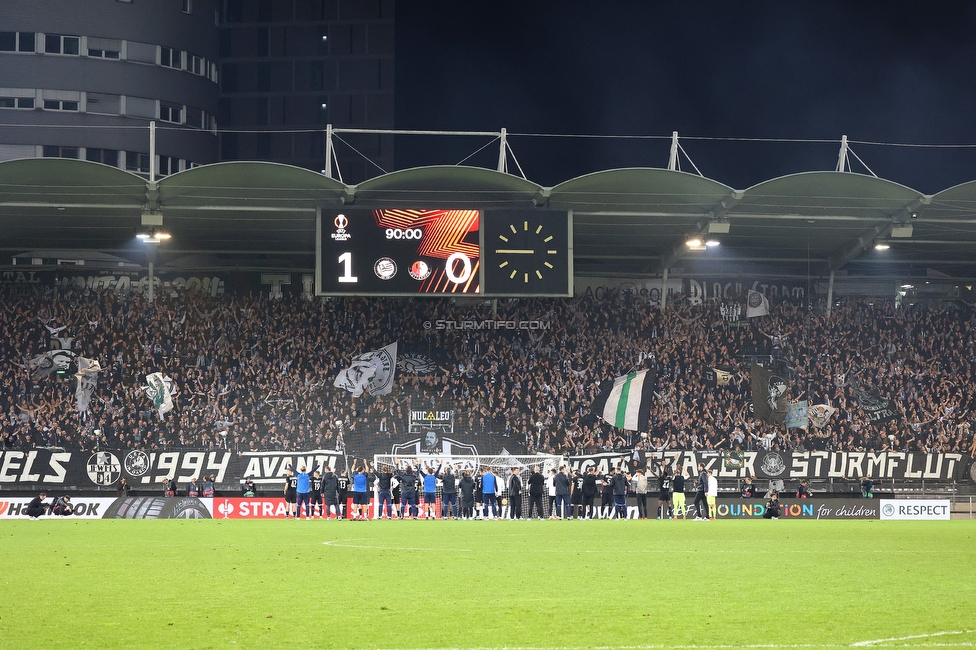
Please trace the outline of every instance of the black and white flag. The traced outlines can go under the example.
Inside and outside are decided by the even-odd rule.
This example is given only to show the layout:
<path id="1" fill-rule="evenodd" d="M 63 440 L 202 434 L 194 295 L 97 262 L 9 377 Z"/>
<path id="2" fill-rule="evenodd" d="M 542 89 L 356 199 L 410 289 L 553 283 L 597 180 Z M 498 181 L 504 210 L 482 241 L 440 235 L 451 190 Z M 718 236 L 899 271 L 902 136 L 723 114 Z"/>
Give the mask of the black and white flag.
<path id="1" fill-rule="evenodd" d="M 783 424 L 790 409 L 788 395 L 791 385 L 788 376 L 783 376 L 775 373 L 754 363 L 750 369 L 754 411 L 755 418 L 771 424 Z"/>
<path id="2" fill-rule="evenodd" d="M 76 374 L 76 399 L 78 411 L 83 421 L 87 419 L 89 409 L 88 407 L 97 382 L 97 376 L 101 369 L 99 361 L 82 357 L 78 357 L 78 370 Z"/>
<path id="3" fill-rule="evenodd" d="M 749 290 L 747 300 L 746 316 L 749 318 L 764 316 L 769 314 L 769 302 L 767 297 L 763 294 L 757 291 Z"/>
<path id="4" fill-rule="evenodd" d="M 353 358 L 350 367 L 340 371 L 334 382 L 334 386 L 351 392 L 354 397 L 360 397 L 364 391 L 372 395 L 388 395 L 392 390 L 396 369 L 397 347 L 399 343 L 395 342 L 380 349 L 360 354 Z"/>
<path id="5" fill-rule="evenodd" d="M 861 407 L 871 424 L 875 425 L 879 425 L 897 418 L 898 414 L 890 399 L 881 396 L 878 389 L 863 390 L 854 388 L 854 393 Z"/>
<path id="6" fill-rule="evenodd" d="M 32 374 L 32 379 L 37 380 L 46 377 L 57 371 L 66 372 L 74 361 L 76 353 L 65 350 L 52 350 L 38 355 L 28 361 L 28 367 Z"/>

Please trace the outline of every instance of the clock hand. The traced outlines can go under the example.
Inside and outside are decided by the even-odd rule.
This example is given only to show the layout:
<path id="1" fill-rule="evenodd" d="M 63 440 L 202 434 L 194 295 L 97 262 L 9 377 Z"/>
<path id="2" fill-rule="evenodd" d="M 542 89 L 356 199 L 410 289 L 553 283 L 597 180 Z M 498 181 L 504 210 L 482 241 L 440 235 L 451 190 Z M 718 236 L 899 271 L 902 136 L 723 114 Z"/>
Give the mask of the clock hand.
<path id="1" fill-rule="evenodd" d="M 497 254 L 534 254 L 534 250 L 528 249 L 496 249 L 495 252 Z"/>

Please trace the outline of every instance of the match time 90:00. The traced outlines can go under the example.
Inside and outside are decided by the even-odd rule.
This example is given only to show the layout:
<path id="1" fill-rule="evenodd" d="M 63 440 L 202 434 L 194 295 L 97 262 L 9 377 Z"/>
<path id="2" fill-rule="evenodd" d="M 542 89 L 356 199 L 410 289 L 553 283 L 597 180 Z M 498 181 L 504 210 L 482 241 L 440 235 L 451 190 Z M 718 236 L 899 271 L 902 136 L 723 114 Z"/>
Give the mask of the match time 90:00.
<path id="1" fill-rule="evenodd" d="M 405 229 L 386 228 L 385 231 L 386 240 L 411 240 L 416 239 L 418 240 L 422 238 L 423 232 L 421 228 Z"/>

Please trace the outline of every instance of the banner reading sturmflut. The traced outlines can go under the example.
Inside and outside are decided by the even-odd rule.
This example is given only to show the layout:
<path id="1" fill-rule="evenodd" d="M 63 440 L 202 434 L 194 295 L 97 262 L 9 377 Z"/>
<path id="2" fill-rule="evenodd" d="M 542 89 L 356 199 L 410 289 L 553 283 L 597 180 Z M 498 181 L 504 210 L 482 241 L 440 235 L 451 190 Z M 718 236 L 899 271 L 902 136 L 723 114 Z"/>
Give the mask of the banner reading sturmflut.
<path id="1" fill-rule="evenodd" d="M 649 426 L 649 414 L 655 386 L 655 373 L 648 369 L 615 378 L 611 388 L 599 396 L 592 406 L 593 411 L 606 422 L 618 428 L 635 431 L 647 431 Z"/>

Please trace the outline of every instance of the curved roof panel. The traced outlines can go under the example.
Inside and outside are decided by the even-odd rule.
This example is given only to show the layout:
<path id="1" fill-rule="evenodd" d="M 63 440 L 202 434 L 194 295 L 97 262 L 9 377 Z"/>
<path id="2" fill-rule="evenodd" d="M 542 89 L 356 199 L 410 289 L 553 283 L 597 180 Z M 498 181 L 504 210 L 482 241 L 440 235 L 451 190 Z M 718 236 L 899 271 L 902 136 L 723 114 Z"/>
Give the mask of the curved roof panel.
<path id="1" fill-rule="evenodd" d="M 146 202 L 146 187 L 145 180 L 134 174 L 104 164 L 72 159 L 50 158 L 35 158 L 0 162 L 0 203 L 7 205 L 15 203 L 57 204 L 62 207 L 78 204 L 89 206 L 93 204 L 127 207 L 137 207 Z"/>
<path id="2" fill-rule="evenodd" d="M 179 207 L 201 209 L 232 206 L 236 207 L 286 209 L 313 209 L 324 202 L 338 200 L 345 190 L 345 184 L 307 169 L 276 163 L 247 161 L 243 162 L 228 162 L 196 167 L 162 179 L 158 183 L 160 202 L 163 207 Z"/>
<path id="3" fill-rule="evenodd" d="M 614 211 L 706 215 L 710 208 L 732 193 L 732 188 L 712 180 L 684 172 L 652 168 L 627 168 L 597 172 L 571 179 L 553 187 L 550 192 L 549 205 L 555 208 L 573 209 L 577 211 Z"/>
<path id="4" fill-rule="evenodd" d="M 846 215 L 863 218 L 886 218 L 915 201 L 921 200 L 924 195 L 917 191 L 899 184 L 875 177 L 847 172 L 824 171 L 793 174 L 765 181 L 745 190 L 742 198 L 731 214 L 744 213 L 773 216 L 785 214 L 794 214 L 815 216 L 830 215 Z"/>
<path id="5" fill-rule="evenodd" d="M 371 179 L 351 188 L 357 204 L 406 207 L 459 207 L 502 208 L 533 207 L 533 198 L 541 194 L 542 188 L 537 184 L 509 174 L 481 168 L 461 166 L 430 166 L 397 171 Z"/>

